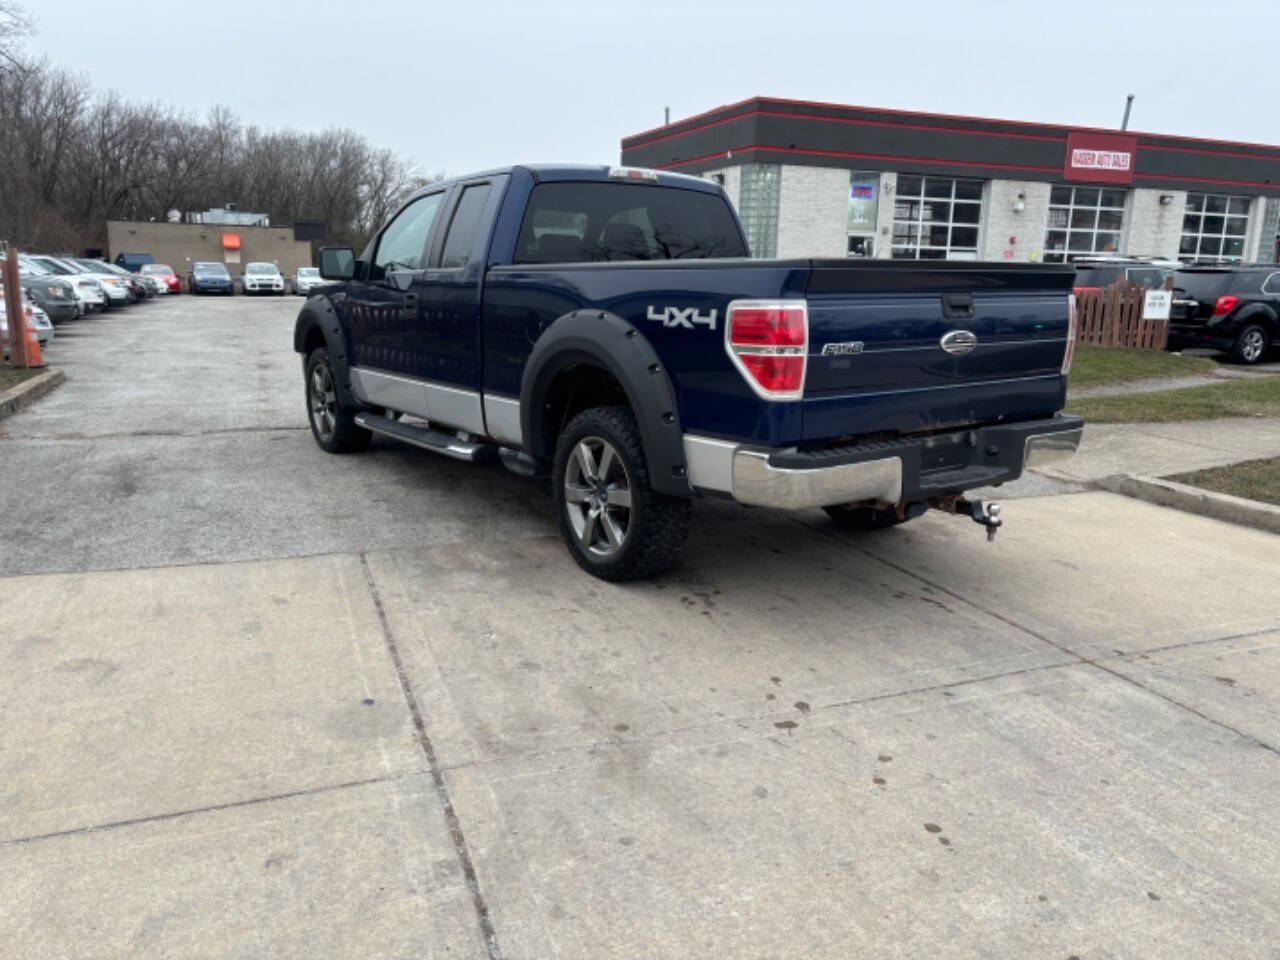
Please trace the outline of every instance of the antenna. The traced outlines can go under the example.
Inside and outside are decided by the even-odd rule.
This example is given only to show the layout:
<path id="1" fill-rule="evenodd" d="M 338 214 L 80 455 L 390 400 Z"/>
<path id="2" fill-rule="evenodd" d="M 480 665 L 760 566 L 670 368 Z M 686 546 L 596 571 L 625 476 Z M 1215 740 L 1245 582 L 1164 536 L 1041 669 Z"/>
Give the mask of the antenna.
<path id="1" fill-rule="evenodd" d="M 670 107 L 664 107 L 664 125 L 670 125 Z"/>

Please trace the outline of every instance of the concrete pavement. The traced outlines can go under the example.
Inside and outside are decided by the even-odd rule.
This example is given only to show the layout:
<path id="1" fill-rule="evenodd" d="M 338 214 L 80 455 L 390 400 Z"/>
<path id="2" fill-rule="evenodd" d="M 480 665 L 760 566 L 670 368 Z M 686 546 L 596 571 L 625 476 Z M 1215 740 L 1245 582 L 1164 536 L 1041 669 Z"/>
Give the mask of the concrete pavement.
<path id="1" fill-rule="evenodd" d="M 1278 957 L 1280 824 L 1280 615 L 1269 592 L 1234 578 L 1244 562 L 1265 577 L 1280 569 L 1280 538 L 1097 492 L 1012 501 L 994 545 L 970 522 L 931 514 L 902 528 L 854 537 L 814 513 L 791 515 L 702 501 L 685 564 L 657 581 L 616 587 L 582 576 L 552 532 L 545 495 L 518 477 L 382 446 L 357 458 L 311 457 L 294 357 L 282 351 L 291 303 L 179 300 L 124 313 L 129 325 L 84 327 L 58 361 L 70 379 L 53 397 L 0 426 L 0 509 L 44 510 L 0 534 L 0 620 L 0 644 L 0 957 L 944 957 Z M 256 333 L 209 367 L 228 414 L 186 410 L 203 392 L 150 369 L 115 387 L 131 337 L 196 352 L 231 328 Z M 58 498 L 27 500 L 36 476 L 57 480 Z M 235 377 L 255 350 L 272 369 Z"/>

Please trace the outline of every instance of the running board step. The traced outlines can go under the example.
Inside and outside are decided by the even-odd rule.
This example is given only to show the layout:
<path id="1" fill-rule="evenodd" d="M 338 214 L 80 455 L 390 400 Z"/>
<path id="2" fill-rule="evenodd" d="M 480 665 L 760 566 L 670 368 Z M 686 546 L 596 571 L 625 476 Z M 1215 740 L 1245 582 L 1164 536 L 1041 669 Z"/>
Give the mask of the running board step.
<path id="1" fill-rule="evenodd" d="M 362 412 L 353 417 L 356 424 L 375 433 L 389 437 L 414 446 L 461 460 L 470 461 L 479 460 L 491 454 L 494 448 L 492 444 L 462 440 L 452 435 L 428 428 L 418 427 L 372 413 Z"/>

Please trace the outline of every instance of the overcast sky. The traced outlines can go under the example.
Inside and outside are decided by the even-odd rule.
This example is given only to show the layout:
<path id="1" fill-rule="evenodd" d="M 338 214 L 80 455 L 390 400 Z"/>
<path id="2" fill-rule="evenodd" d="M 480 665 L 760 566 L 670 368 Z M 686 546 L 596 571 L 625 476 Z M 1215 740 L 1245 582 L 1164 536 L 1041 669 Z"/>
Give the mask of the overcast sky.
<path id="1" fill-rule="evenodd" d="M 1278 0 L 1110 0 L 1106 3 L 986 0 L 921 2 L 835 2 L 728 0 L 552 2 L 492 0 L 447 4 L 362 0 L 356 3 L 220 0 L 216 3 L 119 5 L 96 0 L 25 0 L 39 23 L 29 47 L 132 99 L 162 101 L 199 115 L 221 103 L 258 126 L 312 129 L 345 125 L 416 160 L 423 172 L 459 173 L 522 161 L 618 162 L 620 137 L 659 125 L 668 104 L 674 120 L 757 94 L 1024 120 L 1118 127 L 1128 91 L 1137 95 L 1130 129 L 1280 144 L 1280 72 L 1275 69 L 1280 9 Z"/>

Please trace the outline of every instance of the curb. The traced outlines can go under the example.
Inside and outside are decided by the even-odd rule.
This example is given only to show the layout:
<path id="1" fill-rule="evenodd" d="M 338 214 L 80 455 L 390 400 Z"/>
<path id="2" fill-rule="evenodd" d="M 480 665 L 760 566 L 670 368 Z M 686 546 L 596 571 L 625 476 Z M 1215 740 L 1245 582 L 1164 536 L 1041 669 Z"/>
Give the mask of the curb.
<path id="1" fill-rule="evenodd" d="M 1096 481 L 1094 485 L 1098 488 L 1154 504 L 1230 523 L 1280 534 L 1280 507 L 1247 499 L 1157 478 L 1128 475 L 1115 475 Z"/>
<path id="2" fill-rule="evenodd" d="M 11 416 L 50 392 L 65 381 L 65 375 L 61 369 L 51 368 L 42 373 L 0 394 L 0 421 Z"/>

